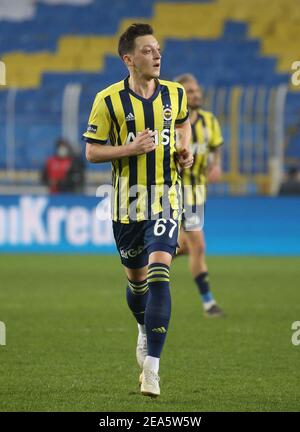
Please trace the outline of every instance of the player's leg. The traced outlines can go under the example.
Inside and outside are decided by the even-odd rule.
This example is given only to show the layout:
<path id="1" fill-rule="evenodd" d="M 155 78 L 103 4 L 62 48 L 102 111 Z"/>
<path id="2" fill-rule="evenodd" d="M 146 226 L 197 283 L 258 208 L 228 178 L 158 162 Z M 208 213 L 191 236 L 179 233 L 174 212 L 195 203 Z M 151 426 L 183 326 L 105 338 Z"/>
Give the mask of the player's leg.
<path id="1" fill-rule="evenodd" d="M 116 243 L 127 278 L 126 295 L 127 303 L 131 311 L 137 322 L 138 330 L 138 337 L 136 351 L 137 361 L 141 369 L 147 354 L 147 342 L 145 326 L 145 311 L 149 292 L 147 280 L 147 276 L 148 254 L 144 247 L 143 238 L 143 222 L 128 224 L 124 224 L 113 222 L 113 230 Z"/>
<path id="2" fill-rule="evenodd" d="M 147 355 L 147 339 L 145 325 L 145 312 L 149 291 L 147 279 L 147 266 L 135 269 L 128 268 L 124 266 L 124 268 L 128 282 L 126 289 L 126 295 L 127 303 L 131 311 L 137 322 L 138 328 L 138 336 L 136 350 L 136 356 L 139 367 L 143 370 L 143 365 Z M 140 384 L 141 382 L 141 376 L 140 378 Z"/>
<path id="3" fill-rule="evenodd" d="M 148 344 L 148 356 L 145 364 L 148 365 L 157 372 L 159 368 L 159 360 L 164 344 L 169 324 L 171 309 L 171 301 L 169 281 L 169 271 L 172 258 L 172 254 L 162 251 L 154 251 L 149 256 L 149 260 L 148 273 L 147 277 L 149 290 L 149 295 L 145 313 L 145 322 Z"/>
<path id="4" fill-rule="evenodd" d="M 156 251 L 149 254 L 148 278 L 149 295 L 145 313 L 145 325 L 147 337 L 147 355 L 143 367 L 141 390 L 142 394 L 154 397 L 160 395 L 159 378 L 158 374 L 160 359 L 168 330 L 171 312 L 171 299 L 169 285 L 169 270 L 172 258 L 171 254 L 164 251 Z"/>
<path id="5" fill-rule="evenodd" d="M 207 316 L 223 316 L 223 311 L 219 307 L 216 302 L 211 291 L 205 252 L 205 240 L 203 230 L 197 230 L 185 231 L 189 254 L 189 264 L 191 273 L 198 288 L 203 304 L 204 310 Z"/>
<path id="6" fill-rule="evenodd" d="M 145 314 L 145 324 L 147 336 L 148 354 L 144 363 L 141 391 L 144 395 L 156 396 L 160 394 L 158 373 L 161 354 L 164 346 L 169 325 L 171 310 L 171 302 L 169 278 L 170 265 L 177 246 L 178 230 L 178 221 L 162 219 L 157 221 L 149 221 L 147 231 L 145 236 L 149 257 L 148 273 L 147 278 L 149 290 L 149 294 Z"/>
<path id="7" fill-rule="evenodd" d="M 144 326 L 144 316 L 145 310 L 148 294 L 149 289 L 147 283 L 147 266 L 140 268 L 134 269 L 128 268 L 124 266 L 125 272 L 127 277 L 128 285 L 127 283 L 126 296 L 128 305 L 134 316 L 137 322 L 140 326 Z"/>
<path id="8" fill-rule="evenodd" d="M 207 272 L 207 267 L 205 255 L 205 241 L 203 231 L 199 229 L 199 230 L 185 231 L 186 241 L 189 257 L 189 264 L 190 270 L 194 278 L 201 273 Z"/>

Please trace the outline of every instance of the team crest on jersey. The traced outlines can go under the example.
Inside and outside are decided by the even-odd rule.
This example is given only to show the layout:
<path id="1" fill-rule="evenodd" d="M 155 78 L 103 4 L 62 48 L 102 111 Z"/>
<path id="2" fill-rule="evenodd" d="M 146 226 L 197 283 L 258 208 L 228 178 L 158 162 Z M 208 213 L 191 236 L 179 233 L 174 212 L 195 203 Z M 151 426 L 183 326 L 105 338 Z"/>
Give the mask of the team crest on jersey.
<path id="1" fill-rule="evenodd" d="M 164 125 L 166 126 L 170 125 L 170 124 L 172 120 L 172 107 L 168 105 L 166 105 L 165 107 L 164 105 L 163 111 Z"/>

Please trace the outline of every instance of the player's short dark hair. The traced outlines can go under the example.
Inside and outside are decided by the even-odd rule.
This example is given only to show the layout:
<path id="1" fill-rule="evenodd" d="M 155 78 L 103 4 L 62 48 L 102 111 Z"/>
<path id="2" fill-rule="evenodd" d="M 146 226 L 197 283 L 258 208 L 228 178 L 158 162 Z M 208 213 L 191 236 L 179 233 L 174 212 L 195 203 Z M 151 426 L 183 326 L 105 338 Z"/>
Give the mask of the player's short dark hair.
<path id="1" fill-rule="evenodd" d="M 123 58 L 124 55 L 133 51 L 135 39 L 140 36 L 148 35 L 152 35 L 153 33 L 153 29 L 149 24 L 139 23 L 132 23 L 120 37 L 118 47 L 118 52 L 120 57 Z"/>

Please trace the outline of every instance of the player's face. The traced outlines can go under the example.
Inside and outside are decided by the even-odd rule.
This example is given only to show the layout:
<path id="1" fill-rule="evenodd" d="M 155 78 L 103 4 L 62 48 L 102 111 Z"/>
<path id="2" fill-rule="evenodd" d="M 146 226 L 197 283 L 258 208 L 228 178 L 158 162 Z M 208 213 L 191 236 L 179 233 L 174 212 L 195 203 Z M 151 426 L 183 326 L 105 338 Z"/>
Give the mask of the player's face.
<path id="1" fill-rule="evenodd" d="M 153 35 L 147 35 L 143 36 L 140 36 L 135 39 L 135 47 L 134 51 L 131 56 L 132 62 L 134 68 L 140 75 L 147 79 L 155 78 L 159 77 L 160 73 L 161 61 L 161 57 L 160 48 L 158 42 Z"/>
<path id="2" fill-rule="evenodd" d="M 198 109 L 202 107 L 203 103 L 203 92 L 202 90 L 196 81 L 191 80 L 183 84 L 186 91 L 188 107 L 193 110 L 194 109 Z"/>

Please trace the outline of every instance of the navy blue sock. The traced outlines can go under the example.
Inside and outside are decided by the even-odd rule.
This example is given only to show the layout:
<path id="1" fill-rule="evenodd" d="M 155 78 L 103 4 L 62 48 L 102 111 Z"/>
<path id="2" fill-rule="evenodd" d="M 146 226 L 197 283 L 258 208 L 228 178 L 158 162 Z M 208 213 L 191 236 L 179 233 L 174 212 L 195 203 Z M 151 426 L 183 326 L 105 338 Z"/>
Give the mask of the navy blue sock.
<path id="1" fill-rule="evenodd" d="M 204 303 L 214 300 L 213 296 L 210 290 L 210 288 L 209 277 L 208 272 L 203 272 L 198 275 L 195 279 L 195 283 L 197 284 L 199 292 Z"/>
<path id="2" fill-rule="evenodd" d="M 139 324 L 144 324 L 144 318 L 145 312 L 149 291 L 147 280 L 139 282 L 133 282 L 128 279 L 128 284 L 126 293 L 127 301 L 129 307 L 136 319 Z"/>
<path id="3" fill-rule="evenodd" d="M 148 355 L 150 356 L 159 358 L 163 349 L 171 313 L 171 301 L 169 285 L 169 266 L 159 263 L 149 264 L 147 277 L 149 290 L 149 295 L 145 313 L 145 324 L 147 337 L 148 351 Z"/>

